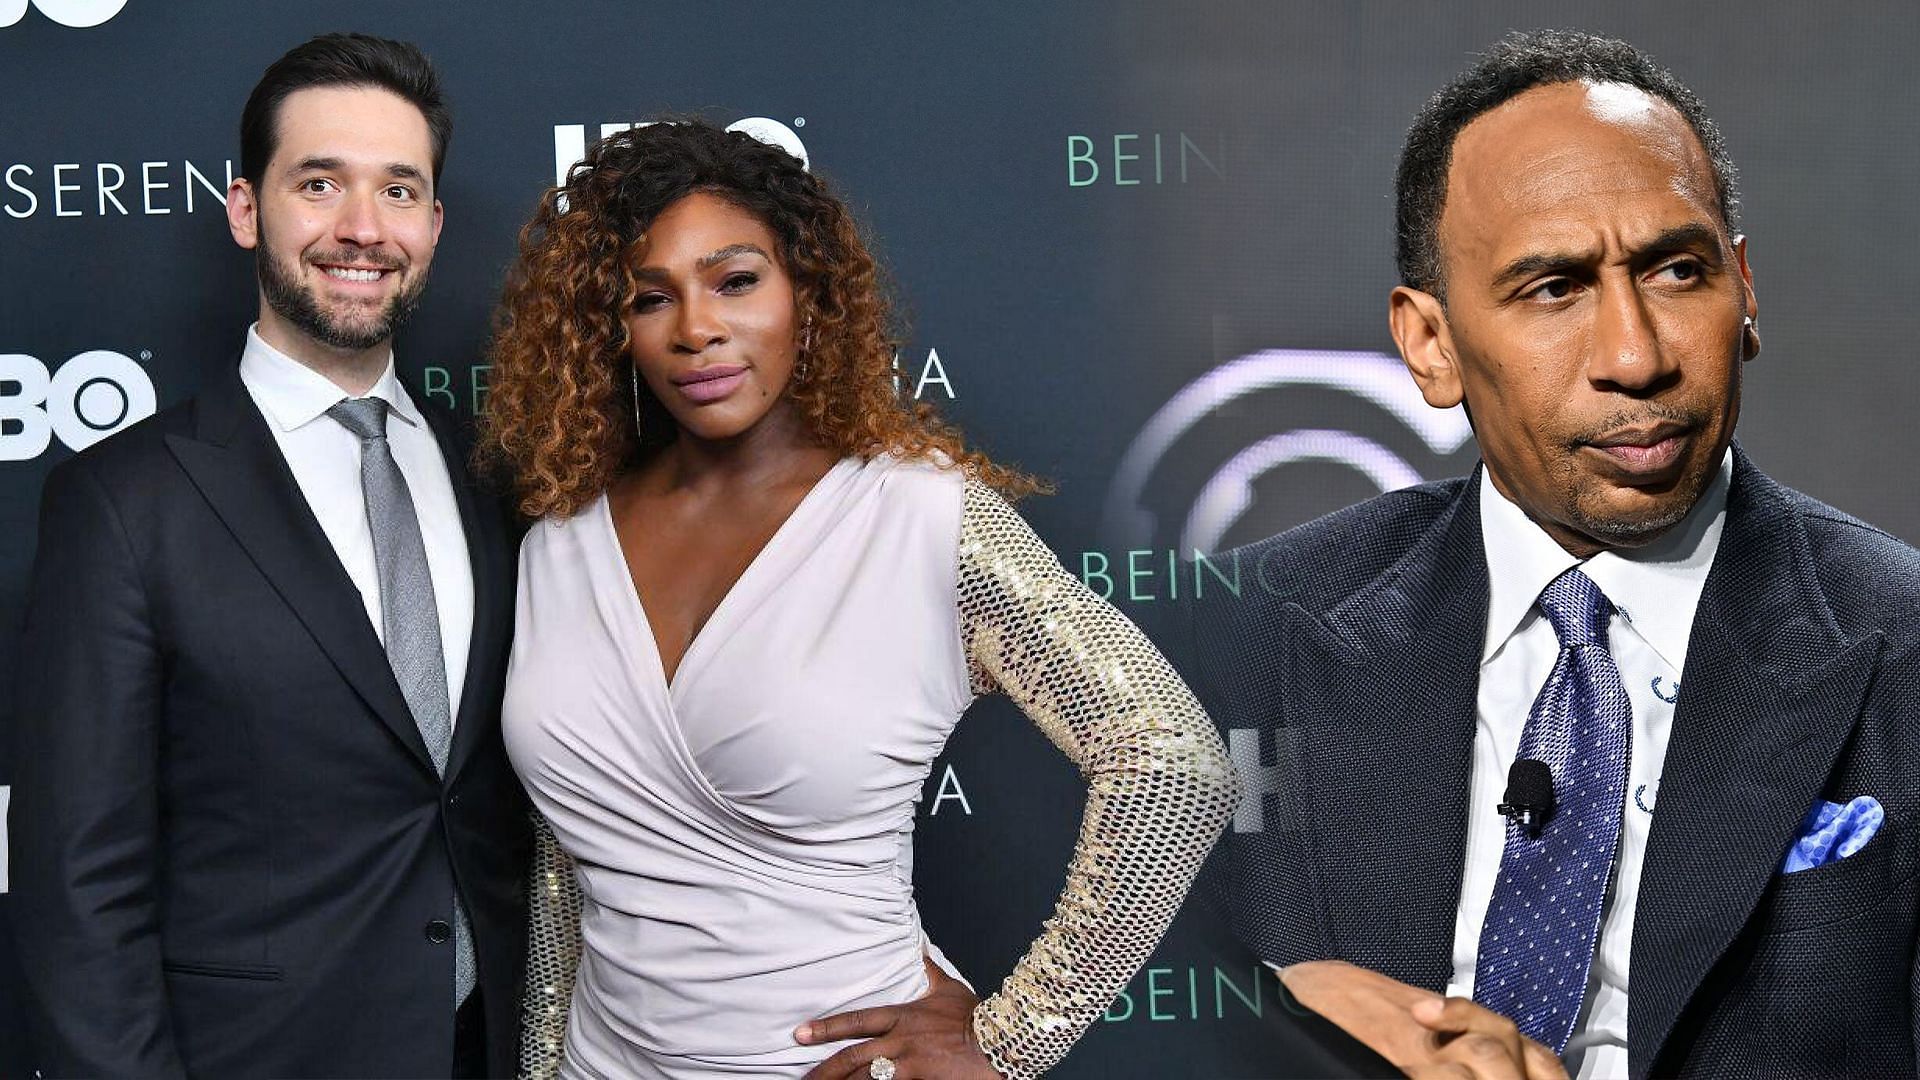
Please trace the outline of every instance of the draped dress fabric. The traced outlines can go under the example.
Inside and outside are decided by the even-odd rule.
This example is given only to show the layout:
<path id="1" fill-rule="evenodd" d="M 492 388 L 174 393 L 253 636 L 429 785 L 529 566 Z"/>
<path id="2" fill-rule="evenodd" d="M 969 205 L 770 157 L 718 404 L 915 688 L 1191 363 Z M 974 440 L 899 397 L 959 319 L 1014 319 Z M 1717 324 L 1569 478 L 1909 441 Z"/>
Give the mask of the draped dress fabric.
<path id="1" fill-rule="evenodd" d="M 565 1023 L 562 1075 L 618 1077 L 798 1076 L 838 1048 L 797 1046 L 792 1028 L 809 1017 L 911 1000 L 927 990 L 922 955 L 931 951 L 912 897 L 912 820 L 923 781 L 981 680 L 958 609 L 964 512 L 976 484 L 954 470 L 883 456 L 839 461 L 802 500 L 701 628 L 669 684 L 602 497 L 571 518 L 537 524 L 522 545 L 517 629 L 502 716 L 508 751 L 572 867 L 579 892 L 579 944 L 568 1009 L 545 1003 Z M 1170 860 L 1149 858 L 1139 871 L 1176 902 L 1230 810 L 1234 782 L 1216 738 L 1169 668 L 1163 674 L 1186 700 L 1140 731 L 1154 746 L 1171 747 L 1191 785 L 1176 785 L 1181 813 L 1163 815 L 1182 834 Z M 1114 950 L 1125 970 L 1100 981 L 1069 1020 L 1068 1044 L 1133 972 L 1173 914 L 1163 895 L 1152 913 L 1122 936 L 1148 938 Z M 549 866 L 545 882 L 558 891 L 564 870 Z M 1071 960 L 1068 943 L 1057 943 L 1052 960 Z"/>

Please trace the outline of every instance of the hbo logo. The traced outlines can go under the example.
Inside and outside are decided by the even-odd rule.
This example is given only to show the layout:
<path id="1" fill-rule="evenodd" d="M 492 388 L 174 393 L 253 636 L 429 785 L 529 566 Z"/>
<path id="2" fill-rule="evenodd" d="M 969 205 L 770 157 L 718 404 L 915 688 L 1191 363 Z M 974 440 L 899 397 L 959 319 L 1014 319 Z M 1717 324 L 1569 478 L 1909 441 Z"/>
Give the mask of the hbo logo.
<path id="1" fill-rule="evenodd" d="M 80 353 L 52 372 L 38 359 L 24 354 L 0 354 L 0 461 L 33 460 L 47 450 L 54 435 L 76 452 L 156 412 L 156 391 L 146 371 L 130 358 L 115 352 L 100 350 Z"/>
<path id="2" fill-rule="evenodd" d="M 741 119 L 727 126 L 726 131 L 743 132 L 764 143 L 781 148 L 802 162 L 803 167 L 810 168 L 810 155 L 798 134 L 785 123 L 766 117 L 755 116 Z M 573 166 L 584 159 L 587 147 L 586 126 L 577 124 L 554 126 L 555 185 L 564 187 Z M 631 128 L 649 126 L 656 121 L 646 121 L 638 123 L 605 123 L 600 126 L 599 134 L 602 139 Z"/>

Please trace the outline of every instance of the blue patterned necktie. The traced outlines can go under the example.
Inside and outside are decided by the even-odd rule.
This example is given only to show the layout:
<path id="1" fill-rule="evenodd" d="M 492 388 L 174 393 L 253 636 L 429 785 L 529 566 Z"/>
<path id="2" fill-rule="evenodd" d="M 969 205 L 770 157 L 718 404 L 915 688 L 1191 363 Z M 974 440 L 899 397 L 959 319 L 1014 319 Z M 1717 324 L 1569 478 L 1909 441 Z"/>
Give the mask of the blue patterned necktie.
<path id="1" fill-rule="evenodd" d="M 1577 567 L 1556 578 L 1541 593 L 1536 604 L 1554 628 L 1560 644 L 1559 656 L 1532 709 L 1520 739 L 1518 758 L 1545 762 L 1554 777 L 1555 810 L 1537 836 L 1509 821 L 1499 873 L 1479 942 L 1473 1000 L 1514 1020 L 1522 1033 L 1559 1053 L 1565 1050 L 1584 998 L 1620 831 L 1630 754 L 1633 708 L 1608 647 L 1607 628 L 1614 609 L 1602 591 Z"/>

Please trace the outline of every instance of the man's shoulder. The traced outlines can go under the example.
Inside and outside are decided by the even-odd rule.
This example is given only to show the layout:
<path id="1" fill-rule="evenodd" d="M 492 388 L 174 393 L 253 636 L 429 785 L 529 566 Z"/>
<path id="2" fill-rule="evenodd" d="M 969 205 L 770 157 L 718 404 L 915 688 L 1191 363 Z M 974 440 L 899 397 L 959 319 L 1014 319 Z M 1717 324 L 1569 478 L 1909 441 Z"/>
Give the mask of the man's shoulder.
<path id="1" fill-rule="evenodd" d="M 1881 632 L 1894 641 L 1920 644 L 1920 551 L 1883 529 L 1794 489 L 1782 488 L 1803 522 L 1814 570 L 1824 594 L 1837 619 L 1850 634 Z"/>
<path id="2" fill-rule="evenodd" d="M 1806 523 L 1810 539 L 1817 547 L 1832 556 L 1887 560 L 1920 568 L 1920 552 L 1888 531 L 1796 490 L 1783 487 L 1784 491 Z"/>
<path id="3" fill-rule="evenodd" d="M 166 465 L 172 458 L 166 444 L 167 436 L 188 434 L 191 430 L 195 399 L 189 398 L 159 411 L 83 449 L 51 470 L 46 482 L 49 486 L 74 482 L 82 475 L 111 490 L 139 490 L 152 482 L 155 467 Z"/>
<path id="4" fill-rule="evenodd" d="M 1388 492 L 1215 557 L 1231 559 L 1266 587 L 1265 593 L 1312 608 L 1324 606 L 1347 596 L 1397 563 L 1458 502 L 1472 477 L 1457 477 Z"/>

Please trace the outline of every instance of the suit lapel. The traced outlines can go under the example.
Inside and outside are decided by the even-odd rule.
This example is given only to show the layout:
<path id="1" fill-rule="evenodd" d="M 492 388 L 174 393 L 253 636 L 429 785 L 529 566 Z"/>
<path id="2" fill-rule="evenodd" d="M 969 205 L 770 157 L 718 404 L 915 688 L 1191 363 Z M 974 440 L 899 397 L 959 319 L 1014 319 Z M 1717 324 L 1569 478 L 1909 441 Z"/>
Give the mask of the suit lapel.
<path id="1" fill-rule="evenodd" d="M 236 372 L 228 372 L 195 400 L 193 436 L 171 434 L 165 439 L 173 455 L 219 517 L 345 679 L 380 720 L 431 775 L 431 760 L 359 595 L 301 493 L 264 420 L 253 405 Z"/>
<path id="2" fill-rule="evenodd" d="M 1451 947 L 1463 865 L 1480 656 L 1488 601 L 1487 571 L 1480 528 L 1477 471 L 1426 533 L 1394 567 L 1325 615 L 1316 632 L 1291 634 L 1295 650 L 1292 715 L 1299 718 L 1300 781 L 1305 787 L 1323 909 L 1335 954 L 1414 985 L 1441 991 L 1452 975 Z"/>
<path id="3" fill-rule="evenodd" d="M 1642 872 L 1631 951 L 1630 1070 L 1635 1080 L 1648 1076 L 1687 1003 L 1749 918 L 1854 728 L 1879 652 L 1878 636 L 1849 641 L 1837 625 L 1819 588 L 1804 527 L 1788 494 L 1756 470 L 1738 451 L 1722 539 L 1694 623 Z"/>

